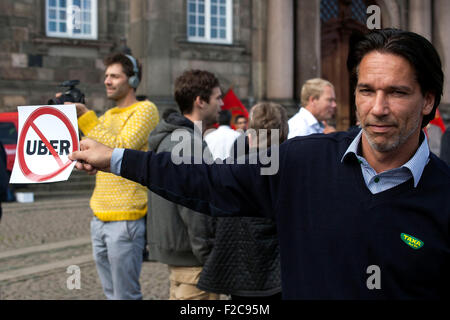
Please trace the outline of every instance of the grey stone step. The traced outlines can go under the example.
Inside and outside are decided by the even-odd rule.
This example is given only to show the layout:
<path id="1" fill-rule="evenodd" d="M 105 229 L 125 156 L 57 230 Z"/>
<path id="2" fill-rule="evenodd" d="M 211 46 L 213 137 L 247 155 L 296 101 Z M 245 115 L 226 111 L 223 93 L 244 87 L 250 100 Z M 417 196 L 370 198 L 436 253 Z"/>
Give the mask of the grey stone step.
<path id="1" fill-rule="evenodd" d="M 44 197 L 66 196 L 72 193 L 76 196 L 83 194 L 87 195 L 91 194 L 95 186 L 95 176 L 90 176 L 83 172 L 76 170 L 74 170 L 68 180 L 66 181 L 51 183 L 25 184 L 15 185 L 13 187 L 14 192 L 31 192 L 35 194 L 35 196 Z"/>
<path id="2" fill-rule="evenodd" d="M 65 269 L 72 265 L 80 266 L 89 263 L 93 263 L 93 259 L 92 254 L 86 254 L 86 255 L 74 257 L 71 258 L 49 263 L 35 265 L 31 267 L 28 267 L 6 271 L 0 273 L 0 282 L 13 281 L 23 280 L 35 276 L 42 276 L 46 274 L 53 273 L 61 269 Z"/>
<path id="3" fill-rule="evenodd" d="M 34 196 L 34 202 L 38 201 L 50 199 L 54 199 L 75 198 L 84 198 L 89 197 L 92 193 L 92 191 L 87 189 L 84 189 L 80 190 L 52 190 L 32 191 Z"/>
<path id="4" fill-rule="evenodd" d="M 89 207 L 88 202 L 89 204 L 90 195 L 87 195 L 81 202 L 80 199 L 74 199 L 70 197 L 65 198 L 57 200 L 57 204 L 55 207 L 55 201 L 47 199 L 41 201 L 37 201 L 39 204 L 33 203 L 22 203 L 14 202 L 2 203 L 3 213 L 8 214 L 13 214 L 16 212 L 37 212 L 35 213 L 43 212 L 47 213 L 52 210 L 59 210 L 57 211 L 65 210 L 86 209 Z"/>
<path id="5" fill-rule="evenodd" d="M 29 247 L 12 250 L 0 252 L 0 260 L 3 259 L 36 253 L 60 249 L 85 245 L 91 243 L 91 238 L 89 237 L 80 238 L 71 240 L 57 242 Z"/>
<path id="6" fill-rule="evenodd" d="M 80 264 L 92 262 L 92 254 L 91 241 L 90 236 L 76 239 L 23 248 L 8 251 L 0 252 L 0 281 L 6 281 L 17 280 L 44 273 L 53 272 L 58 269 L 65 268 L 73 264 Z"/>
<path id="7" fill-rule="evenodd" d="M 23 186 L 19 186 L 14 189 L 18 191 L 22 190 L 25 192 L 55 191 L 60 190 L 93 190 L 95 183 L 88 181 L 76 181 L 78 182 L 55 183 L 30 184 Z"/>

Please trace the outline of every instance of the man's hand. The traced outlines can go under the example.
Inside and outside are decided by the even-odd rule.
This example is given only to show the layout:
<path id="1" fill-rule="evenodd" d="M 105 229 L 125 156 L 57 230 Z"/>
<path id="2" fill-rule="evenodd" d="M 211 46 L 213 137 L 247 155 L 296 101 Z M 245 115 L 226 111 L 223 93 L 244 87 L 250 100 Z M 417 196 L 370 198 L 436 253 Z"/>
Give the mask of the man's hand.
<path id="1" fill-rule="evenodd" d="M 85 105 L 81 103 L 72 103 L 76 105 L 77 117 L 79 117 L 85 113 L 89 111 L 89 110 Z M 73 104 L 69 102 L 68 102 L 64 103 L 67 104 Z"/>
<path id="2" fill-rule="evenodd" d="M 85 113 L 89 111 L 89 110 L 85 105 L 81 103 L 66 102 L 63 104 L 75 104 L 78 118 Z"/>
<path id="3" fill-rule="evenodd" d="M 95 174 L 98 170 L 108 172 L 110 172 L 110 164 L 113 148 L 104 145 L 91 139 L 85 138 L 80 143 L 80 151 L 75 151 L 68 155 L 70 160 L 79 160 L 76 164 L 77 169 L 86 171 L 90 174 Z"/>
<path id="4" fill-rule="evenodd" d="M 325 134 L 329 134 L 330 133 L 338 131 L 336 129 L 336 128 L 330 125 L 328 125 L 326 121 L 322 121 L 323 125 L 325 126 L 324 129 L 323 133 Z"/>
<path id="5" fill-rule="evenodd" d="M 66 104 L 75 104 L 77 113 L 77 117 L 79 117 L 85 113 L 89 111 L 89 110 L 85 105 L 81 103 L 65 102 L 63 103 Z M 59 92 L 57 93 L 56 93 L 55 97 L 58 98 L 63 95 L 61 94 L 63 93 Z"/>

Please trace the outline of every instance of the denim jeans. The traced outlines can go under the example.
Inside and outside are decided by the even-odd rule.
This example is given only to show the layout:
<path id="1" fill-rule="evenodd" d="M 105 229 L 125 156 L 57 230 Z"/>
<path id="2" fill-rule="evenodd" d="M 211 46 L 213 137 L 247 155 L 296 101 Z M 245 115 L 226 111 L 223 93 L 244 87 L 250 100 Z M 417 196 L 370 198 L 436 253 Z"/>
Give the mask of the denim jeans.
<path id="1" fill-rule="evenodd" d="M 116 221 L 104 222 L 95 217 L 91 221 L 91 233 L 94 261 L 95 259 L 98 274 L 102 284 L 104 293 L 108 299 L 121 300 L 141 300 L 142 296 L 139 281 L 143 257 L 143 252 L 145 244 L 145 225 L 144 218 L 132 221 Z"/>

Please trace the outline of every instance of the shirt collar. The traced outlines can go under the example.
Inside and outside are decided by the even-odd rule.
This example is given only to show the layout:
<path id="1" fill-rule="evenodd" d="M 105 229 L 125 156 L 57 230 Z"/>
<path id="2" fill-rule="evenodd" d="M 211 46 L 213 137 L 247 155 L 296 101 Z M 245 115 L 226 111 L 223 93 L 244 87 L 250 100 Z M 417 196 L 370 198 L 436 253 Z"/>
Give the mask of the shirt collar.
<path id="1" fill-rule="evenodd" d="M 416 187 L 419 181 L 424 170 L 426 164 L 428 163 L 429 159 L 430 152 L 426 135 L 423 133 L 420 134 L 424 137 L 422 142 L 418 149 L 412 158 L 406 163 L 402 166 L 408 168 L 411 172 L 414 178 L 414 186 Z"/>
<path id="2" fill-rule="evenodd" d="M 317 125 L 320 127 L 320 123 L 318 121 L 311 112 L 304 107 L 302 107 L 299 112 L 303 118 L 306 122 L 308 126 L 312 126 Z"/>
<path id="3" fill-rule="evenodd" d="M 342 162 L 351 156 L 348 155 L 353 154 L 357 157 L 358 155 L 357 153 L 359 144 L 361 140 L 363 130 L 360 130 L 360 131 L 357 135 L 353 140 L 347 149 L 342 158 L 341 161 Z"/>
<path id="4" fill-rule="evenodd" d="M 424 137 L 418 149 L 411 159 L 401 166 L 410 170 L 414 180 L 414 186 L 415 188 L 418 184 L 426 164 L 428 163 L 430 152 L 426 135 L 421 131 L 421 138 Z M 358 134 L 353 140 L 342 157 L 341 162 L 343 162 L 351 153 L 357 158 L 364 158 L 358 155 L 358 150 L 361 140 L 363 129 Z"/>

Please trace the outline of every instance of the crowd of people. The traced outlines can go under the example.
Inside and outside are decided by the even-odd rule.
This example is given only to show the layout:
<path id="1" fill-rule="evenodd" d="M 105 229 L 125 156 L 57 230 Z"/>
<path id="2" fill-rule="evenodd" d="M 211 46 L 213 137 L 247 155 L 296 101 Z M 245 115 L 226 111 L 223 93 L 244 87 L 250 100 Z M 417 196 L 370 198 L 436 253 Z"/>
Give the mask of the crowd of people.
<path id="1" fill-rule="evenodd" d="M 231 115 L 223 106 L 221 87 L 217 76 L 207 70 L 186 70 L 174 81 L 174 97 L 179 109 L 168 109 L 159 120 L 158 109 L 151 101 L 137 101 L 136 91 L 142 75 L 140 63 L 131 56 L 119 53 L 106 58 L 105 84 L 107 96 L 117 105 L 99 117 L 83 104 L 76 103 L 79 126 L 85 137 L 81 142 L 81 149 L 69 155 L 78 168 L 96 176 L 96 184 L 90 203 L 93 213 L 91 232 L 94 257 L 105 295 L 109 299 L 142 299 L 139 280 L 144 248 L 148 245 L 149 259 L 166 264 L 169 270 L 170 299 L 218 299 L 220 294 L 229 295 L 232 300 L 255 299 L 395 299 L 448 298 L 450 255 L 449 239 L 450 211 L 450 172 L 449 165 L 430 152 L 423 129 L 433 118 L 442 96 L 443 74 L 439 55 L 429 41 L 414 33 L 392 29 L 371 31 L 352 47 L 349 54 L 349 72 L 356 78 L 355 101 L 359 126 L 341 133 L 330 124 L 336 111 L 336 98 L 333 84 L 321 78 L 307 80 L 302 88 L 300 110 L 289 120 L 284 106 L 263 100 L 250 108 L 248 117 Z M 261 174 L 261 169 L 268 165 L 261 160 L 261 153 L 277 154 L 278 170 L 272 174 Z M 173 163 L 174 154 L 187 161 Z M 227 161 L 230 157 L 243 161 L 231 164 Z"/>

